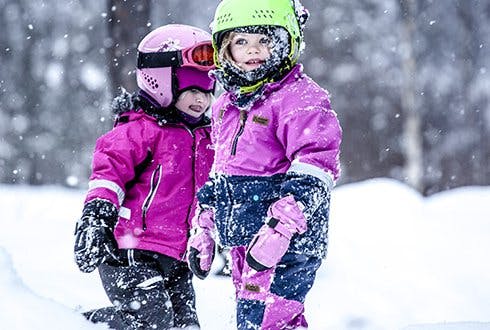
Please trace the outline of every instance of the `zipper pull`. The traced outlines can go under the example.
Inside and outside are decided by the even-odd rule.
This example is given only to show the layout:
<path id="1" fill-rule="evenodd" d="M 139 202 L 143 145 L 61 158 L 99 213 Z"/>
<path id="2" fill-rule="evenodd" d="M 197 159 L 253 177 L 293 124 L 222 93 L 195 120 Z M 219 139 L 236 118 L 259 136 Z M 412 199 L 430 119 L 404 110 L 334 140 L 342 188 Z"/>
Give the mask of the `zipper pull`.
<path id="1" fill-rule="evenodd" d="M 240 110 L 240 125 L 243 126 L 244 126 L 245 123 L 247 119 L 248 114 L 246 110 Z"/>

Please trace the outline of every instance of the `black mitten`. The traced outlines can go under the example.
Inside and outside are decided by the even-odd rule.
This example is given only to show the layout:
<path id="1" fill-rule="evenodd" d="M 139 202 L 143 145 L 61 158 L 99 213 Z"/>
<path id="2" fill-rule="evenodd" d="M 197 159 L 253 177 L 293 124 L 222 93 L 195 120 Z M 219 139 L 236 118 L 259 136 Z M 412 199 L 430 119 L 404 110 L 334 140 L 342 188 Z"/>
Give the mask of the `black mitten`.
<path id="1" fill-rule="evenodd" d="M 111 203 L 105 200 L 95 199 L 85 204 L 81 218 L 78 220 L 75 231 L 75 244 L 74 249 L 75 261 L 82 272 L 89 273 L 96 269 L 106 258 L 111 258 L 118 261 L 118 248 L 113 233 L 114 227 L 117 221 L 117 208 Z"/>

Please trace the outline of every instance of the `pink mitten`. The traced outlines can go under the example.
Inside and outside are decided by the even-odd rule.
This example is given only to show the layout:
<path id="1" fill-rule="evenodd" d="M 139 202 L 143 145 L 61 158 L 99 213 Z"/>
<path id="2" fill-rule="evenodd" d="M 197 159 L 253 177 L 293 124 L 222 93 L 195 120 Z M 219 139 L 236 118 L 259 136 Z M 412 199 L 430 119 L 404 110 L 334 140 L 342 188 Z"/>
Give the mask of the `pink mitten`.
<path id="1" fill-rule="evenodd" d="M 286 252 L 289 246 L 292 237 L 295 233 L 302 234 L 307 230 L 306 220 L 302 212 L 297 203 L 291 195 L 289 195 L 272 204 L 268 211 L 268 220 L 266 224 L 262 226 L 251 242 L 247 250 L 246 260 L 250 267 L 258 271 L 262 271 L 273 267 L 279 262 Z"/>
<path id="2" fill-rule="evenodd" d="M 208 209 L 200 212 L 196 212 L 196 214 L 192 220 L 192 224 L 191 235 L 188 241 L 187 249 L 188 263 L 190 269 L 198 278 L 203 279 L 208 275 L 214 258 L 215 252 L 214 230 L 215 228 L 213 217 L 214 215 L 212 210 Z"/>

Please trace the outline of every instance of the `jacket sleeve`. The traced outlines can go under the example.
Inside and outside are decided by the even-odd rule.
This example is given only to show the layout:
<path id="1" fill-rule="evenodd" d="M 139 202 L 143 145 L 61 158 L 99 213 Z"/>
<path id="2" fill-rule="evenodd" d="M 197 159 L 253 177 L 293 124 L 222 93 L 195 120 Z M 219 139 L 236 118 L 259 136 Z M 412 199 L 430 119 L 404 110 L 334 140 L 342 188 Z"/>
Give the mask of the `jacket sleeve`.
<path id="1" fill-rule="evenodd" d="M 97 140 L 92 162 L 92 172 L 89 183 L 89 188 L 85 202 L 88 202 L 96 198 L 108 200 L 119 208 L 124 200 L 126 192 L 125 185 L 135 177 L 135 168 L 145 160 L 151 153 L 151 138 L 144 128 L 142 124 L 138 122 L 131 122 L 115 127 L 113 130 L 102 136 Z"/>
<path id="2" fill-rule="evenodd" d="M 292 195 L 302 210 L 307 221 L 320 204 L 328 202 L 330 197 L 330 192 L 340 174 L 339 160 L 341 137 L 341 129 L 335 112 L 331 109 L 327 99 L 306 107 L 289 111 L 283 118 L 283 124 L 278 127 L 278 137 L 283 144 L 286 151 L 286 155 L 291 162 L 291 166 L 287 172 L 287 179 L 281 187 L 281 197 Z"/>

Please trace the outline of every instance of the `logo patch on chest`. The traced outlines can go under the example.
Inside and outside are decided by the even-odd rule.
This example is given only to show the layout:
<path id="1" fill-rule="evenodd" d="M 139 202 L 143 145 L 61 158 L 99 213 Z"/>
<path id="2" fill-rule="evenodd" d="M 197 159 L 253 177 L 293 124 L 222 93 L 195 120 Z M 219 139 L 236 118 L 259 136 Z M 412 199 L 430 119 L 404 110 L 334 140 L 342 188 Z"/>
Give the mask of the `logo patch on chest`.
<path id="1" fill-rule="evenodd" d="M 269 119 L 267 118 L 255 115 L 254 114 L 252 121 L 255 123 L 265 126 L 267 126 L 269 122 Z"/>

